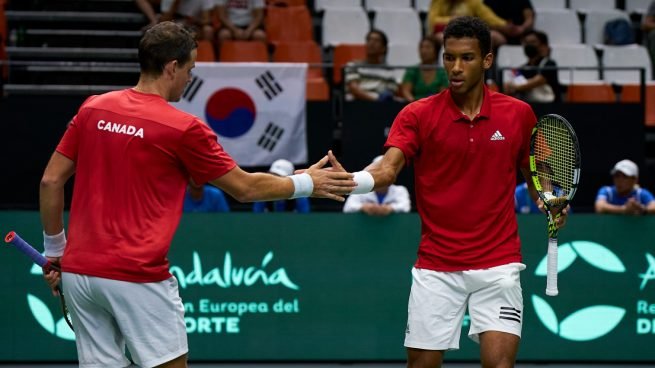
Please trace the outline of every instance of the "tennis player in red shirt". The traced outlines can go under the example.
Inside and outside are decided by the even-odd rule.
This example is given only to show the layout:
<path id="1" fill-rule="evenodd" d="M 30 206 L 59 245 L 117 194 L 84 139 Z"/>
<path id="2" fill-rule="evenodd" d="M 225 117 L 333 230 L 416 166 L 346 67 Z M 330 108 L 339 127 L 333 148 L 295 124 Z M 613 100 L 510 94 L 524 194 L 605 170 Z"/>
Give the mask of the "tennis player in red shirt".
<path id="1" fill-rule="evenodd" d="M 520 243 L 514 211 L 514 192 L 517 170 L 521 171 L 530 185 L 529 161 L 529 139 L 537 120 L 529 105 L 511 97 L 491 91 L 484 85 L 484 73 L 493 64 L 489 26 L 476 17 L 458 17 L 450 22 L 444 32 L 444 65 L 450 81 L 450 87 L 441 93 L 409 104 L 396 117 L 385 145 L 386 152 L 381 162 L 353 175 L 358 185 L 353 193 L 361 193 L 393 183 L 403 166 L 410 162 L 414 163 L 417 205 L 422 222 L 422 231 L 417 260 L 412 271 L 413 280 L 408 309 L 408 321 L 405 340 L 410 368 L 440 368 L 445 351 L 458 349 L 463 317 L 468 306 L 471 319 L 469 337 L 480 344 L 482 367 L 513 367 L 519 343 L 523 318 L 523 304 L 519 274 L 525 267 L 521 262 Z M 532 198 L 537 201 L 536 191 L 531 187 Z"/>
<path id="2" fill-rule="evenodd" d="M 190 33 L 174 22 L 163 22 L 149 29 L 139 43 L 140 78 L 136 87 L 88 98 L 72 120 L 45 170 L 40 187 L 40 204 L 46 256 L 53 262 L 61 262 L 62 274 L 52 272 L 45 276 L 51 288 L 63 281 L 74 326 L 80 367 L 124 367 L 130 364 L 124 353 L 127 346 L 135 363 L 142 367 L 186 367 L 188 349 L 183 305 L 179 296 L 177 281 L 169 272 L 167 254 L 182 213 L 185 189 L 190 177 L 198 184 L 210 183 L 243 202 L 314 196 L 340 200 L 356 186 L 350 174 L 321 169 L 328 161 L 327 156 L 301 174 L 284 177 L 261 173 L 248 173 L 239 168 L 218 143 L 216 135 L 199 118 L 173 108 L 168 102 L 179 100 L 189 80 L 196 56 L 196 43 Z M 71 207 L 67 242 L 63 226 L 64 184 L 74 173 L 76 177 Z"/>

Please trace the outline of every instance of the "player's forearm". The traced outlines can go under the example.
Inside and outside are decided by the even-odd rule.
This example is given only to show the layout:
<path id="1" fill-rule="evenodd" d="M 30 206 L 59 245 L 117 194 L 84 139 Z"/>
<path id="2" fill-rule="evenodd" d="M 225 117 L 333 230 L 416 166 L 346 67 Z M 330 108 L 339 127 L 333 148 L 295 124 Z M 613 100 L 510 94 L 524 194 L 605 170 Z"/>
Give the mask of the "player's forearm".
<path id="1" fill-rule="evenodd" d="M 250 173 L 248 180 L 244 184 L 238 193 L 233 196 L 240 202 L 270 201 L 273 200 L 285 199 L 292 196 L 294 192 L 294 185 L 291 179 L 287 177 L 279 177 L 264 173 Z"/>
<path id="2" fill-rule="evenodd" d="M 59 183 L 43 180 L 42 179 L 40 187 L 40 215 L 44 231 L 49 235 L 59 234 L 63 229 L 64 192 L 64 185 Z"/>

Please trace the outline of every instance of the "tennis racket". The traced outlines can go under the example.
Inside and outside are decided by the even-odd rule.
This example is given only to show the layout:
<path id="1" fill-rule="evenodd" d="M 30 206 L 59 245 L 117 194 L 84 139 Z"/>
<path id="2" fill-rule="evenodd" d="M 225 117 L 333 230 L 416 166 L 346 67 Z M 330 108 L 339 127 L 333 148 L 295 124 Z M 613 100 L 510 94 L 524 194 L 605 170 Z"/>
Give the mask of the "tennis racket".
<path id="1" fill-rule="evenodd" d="M 42 267 L 45 274 L 53 270 L 58 272 L 62 272 L 58 265 L 52 263 L 34 248 L 13 231 L 10 231 L 5 237 L 5 242 L 14 245 L 17 249 L 30 258 L 33 262 Z M 58 285 L 56 288 L 60 297 L 60 303 L 62 312 L 66 322 L 73 331 L 74 331 L 69 312 L 67 307 L 62 289 Z"/>
<path id="2" fill-rule="evenodd" d="M 553 296 L 558 295 L 557 279 L 558 267 L 557 263 L 558 245 L 558 229 L 556 223 L 560 216 L 560 211 L 566 207 L 572 199 L 576 191 L 580 177 L 581 163 L 581 156 L 577 137 L 572 127 L 566 119 L 558 115 L 550 114 L 542 117 L 533 129 L 530 144 L 530 167 L 532 180 L 540 198 L 543 202 L 547 216 L 548 244 L 547 259 L 547 278 L 546 295 Z"/>

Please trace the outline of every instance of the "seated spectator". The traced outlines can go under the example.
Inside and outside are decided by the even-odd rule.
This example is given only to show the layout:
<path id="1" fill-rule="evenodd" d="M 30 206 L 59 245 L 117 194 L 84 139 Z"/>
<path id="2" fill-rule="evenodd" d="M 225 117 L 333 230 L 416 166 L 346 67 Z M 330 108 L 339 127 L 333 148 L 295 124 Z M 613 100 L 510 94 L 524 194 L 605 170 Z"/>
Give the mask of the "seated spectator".
<path id="1" fill-rule="evenodd" d="M 193 180 L 190 180 L 184 199 L 183 210 L 185 212 L 230 212 L 229 206 L 223 193 L 220 189 L 209 185 L 198 185 L 193 182 Z"/>
<path id="2" fill-rule="evenodd" d="M 504 33 L 508 44 L 520 44 L 521 38 L 526 32 L 533 29 L 535 16 L 534 10 L 530 0 L 484 0 L 484 3 L 496 14 L 512 25 L 516 26 L 515 29 L 508 28 L 512 32 Z"/>
<path id="3" fill-rule="evenodd" d="M 409 102 L 433 95 L 448 87 L 449 81 L 444 69 L 442 68 L 437 68 L 438 62 L 438 48 L 434 40 L 429 37 L 424 37 L 419 44 L 419 51 L 421 62 L 419 65 L 407 69 L 404 75 L 401 87 L 401 97 Z"/>
<path id="4" fill-rule="evenodd" d="M 346 96 L 346 100 L 350 101 L 354 100 L 377 101 L 389 101 L 393 100 L 398 88 L 393 69 L 388 67 L 385 60 L 387 52 L 388 39 L 385 33 L 379 30 L 370 30 L 366 37 L 366 59 L 362 61 L 358 61 L 347 64 L 345 70 Z"/>
<path id="5" fill-rule="evenodd" d="M 148 24 L 143 28 L 145 29 L 149 28 L 153 26 L 159 22 L 159 16 L 156 12 L 154 7 L 160 5 L 160 0 L 134 0 L 137 6 L 148 20 Z"/>
<path id="6" fill-rule="evenodd" d="M 595 205 L 595 212 L 601 213 L 635 215 L 650 214 L 655 213 L 655 199 L 651 193 L 647 190 L 639 187 L 638 182 L 638 166 L 632 161 L 626 159 L 618 162 L 611 171 L 613 178 L 614 185 L 601 187 L 597 195 Z"/>
<path id="7" fill-rule="evenodd" d="M 651 58 L 651 62 L 653 66 L 652 70 L 655 76 L 655 1 L 652 1 L 650 5 L 642 23 L 642 28 L 644 35 L 645 42 Z M 652 76 L 646 76 L 647 79 L 654 77 Z"/>
<path id="8" fill-rule="evenodd" d="M 387 216 L 393 213 L 408 213 L 411 208 L 411 201 L 407 188 L 401 185 L 390 185 L 390 186 L 378 188 L 371 192 L 364 194 L 349 195 L 345 203 L 343 209 L 344 213 L 362 212 L 372 216 Z M 378 156 L 372 161 L 372 165 L 376 164 L 381 160 L 383 156 Z"/>
<path id="9" fill-rule="evenodd" d="M 495 48 L 506 43 L 507 41 L 505 34 L 515 37 L 519 37 L 519 29 L 514 25 L 501 18 L 480 0 L 432 0 L 427 18 L 428 26 L 428 32 L 433 33 L 439 45 L 443 45 L 443 30 L 451 19 L 462 16 L 473 16 L 481 19 L 488 24 L 491 29 L 491 35 L 493 47 Z"/>
<path id="10" fill-rule="evenodd" d="M 285 212 L 308 213 L 310 212 L 310 205 L 309 198 L 303 198 L 299 198 L 287 200 L 279 200 L 270 202 L 257 202 L 253 203 L 253 213 L 276 212 Z M 269 173 L 279 176 L 289 176 L 293 174 L 295 169 L 294 164 L 285 159 L 279 159 L 274 161 L 269 170 Z"/>
<path id="11" fill-rule="evenodd" d="M 211 23 L 211 13 L 214 7 L 214 0 L 161 0 L 161 13 L 158 18 L 158 22 L 165 21 L 174 21 L 182 23 L 195 33 L 197 39 L 213 40 L 215 32 L 214 28 Z M 137 2 L 156 1 L 158 0 L 136 0 Z M 144 14 L 152 21 L 149 16 L 144 10 Z"/>
<path id="12" fill-rule="evenodd" d="M 561 101 L 561 86 L 558 79 L 557 66 L 556 62 L 550 58 L 550 49 L 547 35 L 539 31 L 533 30 L 527 32 L 523 38 L 524 52 L 529 61 L 520 68 L 515 71 L 512 80 L 504 81 L 504 93 L 515 96 L 529 102 L 539 102 L 543 103 Z"/>
<path id="13" fill-rule="evenodd" d="M 266 41 L 266 34 L 263 29 L 264 21 L 264 13 L 265 5 L 264 0 L 216 0 L 219 19 L 221 23 L 221 28 L 218 33 L 219 42 L 226 40 L 241 40 Z"/>
<path id="14" fill-rule="evenodd" d="M 525 181 L 524 183 L 517 185 L 515 191 L 515 212 L 523 214 L 533 214 L 542 213 L 535 202 L 532 198 L 528 189 L 528 185 Z"/>

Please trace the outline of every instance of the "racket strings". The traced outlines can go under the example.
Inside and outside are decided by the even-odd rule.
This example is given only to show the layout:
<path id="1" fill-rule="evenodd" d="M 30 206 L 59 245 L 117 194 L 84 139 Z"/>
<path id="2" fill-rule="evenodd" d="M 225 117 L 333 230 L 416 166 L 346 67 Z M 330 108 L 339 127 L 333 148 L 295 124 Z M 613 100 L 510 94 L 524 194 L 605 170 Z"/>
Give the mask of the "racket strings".
<path id="1" fill-rule="evenodd" d="M 574 173 L 576 152 L 574 146 L 575 144 L 566 126 L 562 123 L 555 119 L 549 119 L 541 126 L 535 147 L 535 155 L 538 175 L 544 191 L 552 193 L 553 196 L 563 200 L 568 197 L 575 185 Z"/>

